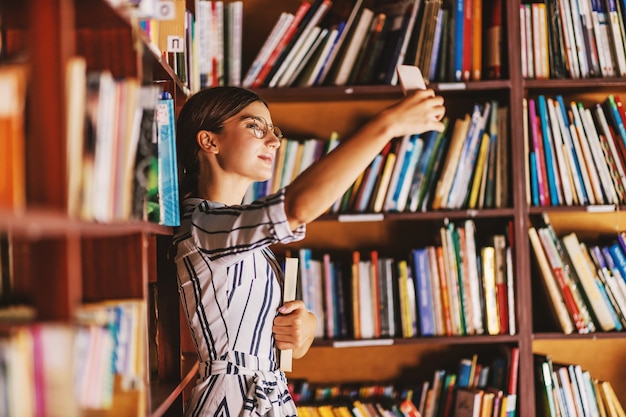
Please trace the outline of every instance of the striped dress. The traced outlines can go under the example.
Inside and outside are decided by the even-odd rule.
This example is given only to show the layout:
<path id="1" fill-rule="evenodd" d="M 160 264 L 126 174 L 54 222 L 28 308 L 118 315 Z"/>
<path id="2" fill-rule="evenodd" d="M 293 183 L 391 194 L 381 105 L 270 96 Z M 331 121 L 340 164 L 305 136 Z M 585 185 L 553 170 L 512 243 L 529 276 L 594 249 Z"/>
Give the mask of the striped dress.
<path id="1" fill-rule="evenodd" d="M 268 246 L 277 243 L 288 243 L 304 238 L 305 226 L 291 231 L 284 210 L 284 189 L 277 193 L 248 205 L 230 206 L 195 198 L 183 201 L 181 225 L 173 240 L 179 292 L 200 362 L 199 376 L 186 408 L 186 416 L 294 416 L 298 413 L 288 390 L 284 374 L 278 369 L 272 324 L 281 303 L 283 272 Z"/>

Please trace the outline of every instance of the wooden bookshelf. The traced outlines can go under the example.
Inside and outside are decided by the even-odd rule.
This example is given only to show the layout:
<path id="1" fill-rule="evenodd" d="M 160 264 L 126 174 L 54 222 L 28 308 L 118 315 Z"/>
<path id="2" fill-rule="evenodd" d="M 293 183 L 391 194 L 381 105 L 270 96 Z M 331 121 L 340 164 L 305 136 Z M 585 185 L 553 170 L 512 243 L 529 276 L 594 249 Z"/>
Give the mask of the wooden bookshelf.
<path id="1" fill-rule="evenodd" d="M 189 386 L 195 376 L 192 346 L 180 315 L 174 271 L 164 256 L 173 229 L 139 221 L 100 224 L 72 219 L 65 215 L 68 189 L 64 180 L 66 169 L 64 107 L 57 104 L 66 91 L 63 70 L 70 56 L 85 56 L 89 70 L 110 69 L 116 76 L 133 77 L 147 83 L 162 83 L 174 96 L 178 110 L 190 91 L 122 13 L 113 9 L 105 0 L 0 0 L 6 57 L 27 57 L 30 66 L 26 163 L 27 209 L 17 212 L 0 208 L 0 231 L 12 236 L 15 292 L 36 306 L 38 320 L 70 323 L 81 302 L 133 297 L 150 303 L 152 288 L 160 294 L 145 314 L 149 317 L 159 310 L 156 363 L 144 377 L 147 392 L 131 399 L 121 399 L 110 415 L 137 415 L 137 409 L 153 416 L 180 415 Z M 416 244 L 430 244 L 444 220 L 474 219 L 486 231 L 496 230 L 513 221 L 516 329 L 516 335 L 417 338 L 376 341 L 317 341 L 305 357 L 295 361 L 289 380 L 306 379 L 314 383 L 415 382 L 431 379 L 435 367 L 454 367 L 460 357 L 476 353 L 489 356 L 502 347 L 520 347 L 517 416 L 540 417 L 535 408 L 533 353 L 548 353 L 557 361 L 579 363 L 595 376 L 612 382 L 621 401 L 626 403 L 626 386 L 621 375 L 625 365 L 626 332 L 564 335 L 554 326 L 543 329 L 536 325 L 546 310 L 538 301 L 543 300 L 527 235 L 533 217 L 547 211 L 558 232 L 576 231 L 591 239 L 626 228 L 621 211 L 566 207 L 544 208 L 531 207 L 526 201 L 522 99 L 540 94 L 563 94 L 590 103 L 615 91 L 626 92 L 624 78 L 538 80 L 524 79 L 521 73 L 519 0 L 503 1 L 503 72 L 500 80 L 491 80 L 430 84 L 446 99 L 447 115 L 453 120 L 468 112 L 474 102 L 494 98 L 509 108 L 509 169 L 511 205 L 500 209 L 432 211 L 423 213 L 386 213 L 374 219 L 355 215 L 348 222 L 340 215 L 325 215 L 308 227 L 307 238 L 296 245 L 275 248 L 279 254 L 305 247 L 346 251 L 378 247 L 400 254 Z M 274 122 L 289 136 L 325 138 L 335 131 L 344 137 L 377 112 L 401 98 L 400 87 L 386 85 L 263 89 L 256 91 L 268 101 Z M 244 6 L 244 43 L 242 73 L 246 71 L 280 13 L 298 9 L 298 0 L 246 0 Z M 194 1 L 187 0 L 188 9 L 193 10 Z"/>

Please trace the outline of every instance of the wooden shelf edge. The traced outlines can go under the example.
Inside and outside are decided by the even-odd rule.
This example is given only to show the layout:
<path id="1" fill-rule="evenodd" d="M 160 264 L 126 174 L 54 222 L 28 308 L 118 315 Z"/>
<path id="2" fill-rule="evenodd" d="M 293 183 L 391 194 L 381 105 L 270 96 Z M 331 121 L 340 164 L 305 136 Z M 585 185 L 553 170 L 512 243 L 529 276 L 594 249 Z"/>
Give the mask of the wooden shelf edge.
<path id="1" fill-rule="evenodd" d="M 102 236 L 102 237 L 127 235 L 135 233 L 150 233 L 158 235 L 173 235 L 173 227 L 159 225 L 151 222 L 137 220 L 119 221 L 104 223 L 93 222 L 70 218 L 64 213 L 58 211 L 41 209 L 28 209 L 24 211 L 13 211 L 5 209 L 0 209 L 0 231 L 29 238 L 54 237 L 60 237 L 76 235 L 81 235 L 93 237 Z"/>
<path id="2" fill-rule="evenodd" d="M 315 340 L 311 348 L 320 347 L 332 347 L 336 348 L 351 347 L 367 347 L 378 346 L 407 345 L 412 344 L 416 345 L 437 344 L 489 344 L 512 343 L 519 343 L 520 335 L 479 335 L 475 336 L 442 336 L 428 337 L 381 339 L 365 339 L 343 340 Z"/>
<path id="3" fill-rule="evenodd" d="M 580 334 L 576 333 L 570 334 L 566 334 L 558 332 L 540 333 L 534 333 L 531 338 L 534 340 L 560 341 L 574 339 L 592 340 L 601 339 L 626 339 L 626 332 L 622 331 L 622 332 L 613 331 L 615 332 L 597 332 L 585 334 Z"/>

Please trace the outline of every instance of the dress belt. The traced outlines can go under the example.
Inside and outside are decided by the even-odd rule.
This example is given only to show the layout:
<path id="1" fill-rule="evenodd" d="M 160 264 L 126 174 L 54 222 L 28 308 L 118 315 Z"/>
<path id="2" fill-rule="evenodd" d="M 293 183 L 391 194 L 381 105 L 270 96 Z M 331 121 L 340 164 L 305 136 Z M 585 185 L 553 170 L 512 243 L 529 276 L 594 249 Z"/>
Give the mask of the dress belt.
<path id="1" fill-rule="evenodd" d="M 251 383 L 246 393 L 245 403 L 242 417 L 261 416 L 296 416 L 297 412 L 287 385 L 287 381 L 283 372 L 277 368 L 274 361 L 239 352 L 229 352 L 224 360 L 218 360 L 206 362 L 200 362 L 200 374 L 205 378 L 215 375 L 242 375 L 251 376 Z"/>

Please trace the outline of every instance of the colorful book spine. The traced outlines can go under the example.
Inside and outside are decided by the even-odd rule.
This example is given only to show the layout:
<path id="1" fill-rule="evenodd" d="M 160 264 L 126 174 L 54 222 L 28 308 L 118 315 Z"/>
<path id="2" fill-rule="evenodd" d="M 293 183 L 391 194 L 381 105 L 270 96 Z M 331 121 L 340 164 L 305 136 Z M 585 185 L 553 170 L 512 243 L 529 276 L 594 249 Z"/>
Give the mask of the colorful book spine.
<path id="1" fill-rule="evenodd" d="M 159 174 L 160 218 L 160 223 L 169 226 L 180 226 L 180 220 L 178 176 L 176 150 L 174 102 L 169 93 L 165 92 L 162 97 L 158 100 L 156 111 L 158 146 Z"/>

